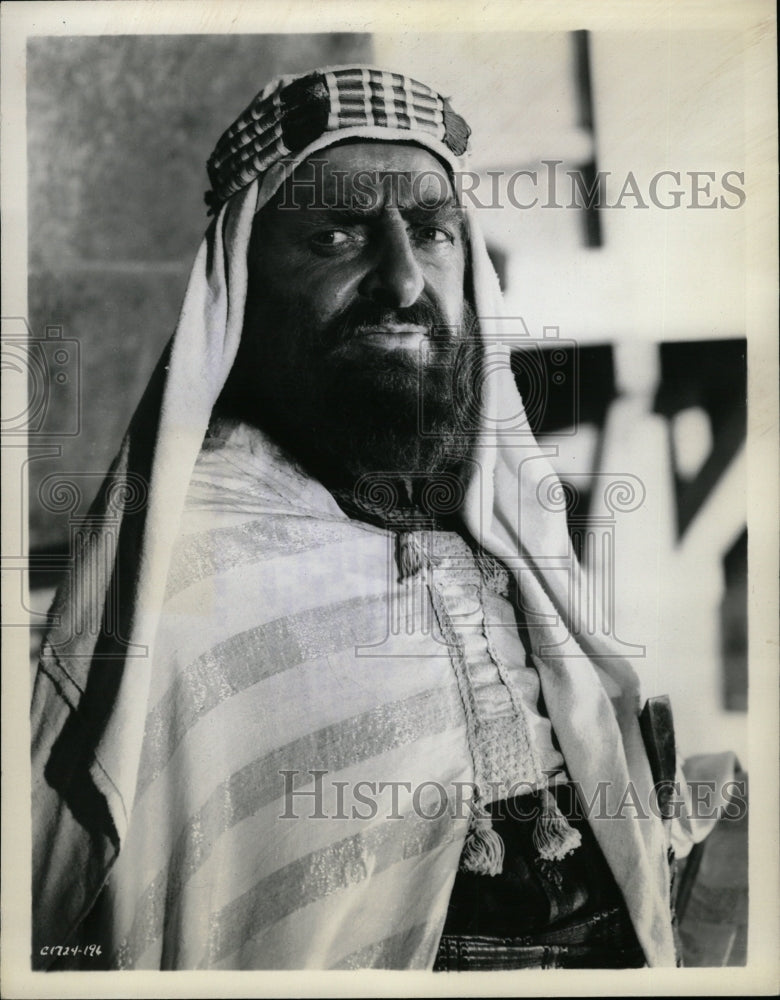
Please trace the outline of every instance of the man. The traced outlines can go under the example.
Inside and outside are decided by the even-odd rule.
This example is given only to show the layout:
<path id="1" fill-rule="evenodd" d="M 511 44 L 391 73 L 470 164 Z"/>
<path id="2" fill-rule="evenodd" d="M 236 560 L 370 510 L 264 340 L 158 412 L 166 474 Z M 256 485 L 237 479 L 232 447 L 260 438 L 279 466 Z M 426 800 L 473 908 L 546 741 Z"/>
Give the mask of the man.
<path id="1" fill-rule="evenodd" d="M 34 966 L 61 968 L 69 946 L 98 945 L 79 959 L 83 968 L 495 968 L 675 964 L 668 861 L 669 828 L 658 810 L 625 808 L 627 792 L 649 805 L 654 777 L 639 733 L 637 677 L 601 634 L 580 628 L 569 607 L 580 580 L 562 514 L 543 502 L 558 482 L 531 435 L 511 374 L 498 285 L 476 225 L 456 196 L 469 130 L 447 101 L 416 80 L 366 67 L 343 67 L 272 82 L 221 138 L 209 163 L 214 217 L 195 262 L 178 326 L 89 518 L 70 584 L 54 602 L 60 623 L 45 641 L 33 699 Z M 83 626 L 88 614 L 103 621 L 97 643 Z"/>

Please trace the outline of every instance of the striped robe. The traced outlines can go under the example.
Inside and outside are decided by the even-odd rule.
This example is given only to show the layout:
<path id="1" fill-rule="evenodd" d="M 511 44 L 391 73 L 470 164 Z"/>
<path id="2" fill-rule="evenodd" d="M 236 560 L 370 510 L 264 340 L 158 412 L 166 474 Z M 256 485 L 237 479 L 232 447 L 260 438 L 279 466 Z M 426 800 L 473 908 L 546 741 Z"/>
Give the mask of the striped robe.
<path id="1" fill-rule="evenodd" d="M 431 968 L 468 824 L 471 783 L 477 774 L 540 783 L 563 763 L 552 744 L 549 723 L 534 710 L 539 688 L 535 670 L 525 666 L 516 628 L 498 629 L 495 640 L 507 646 L 512 678 L 501 680 L 487 651 L 482 609 L 474 606 L 472 585 L 434 588 L 444 600 L 436 603 L 423 573 L 399 582 L 391 533 L 348 518 L 325 489 L 293 468 L 260 433 L 242 427 L 204 447 L 195 469 L 171 566 L 158 636 L 136 796 L 125 841 L 89 924 L 109 935 L 103 950 L 111 966 L 121 968 Z M 478 626 L 455 651 L 443 634 L 453 624 L 448 609 L 465 621 L 476 614 Z M 459 536 L 441 533 L 441 544 L 456 544 L 459 565 L 474 559 Z M 477 764 L 466 730 L 476 719 L 485 753 Z M 524 736 L 513 759 L 507 729 Z"/>

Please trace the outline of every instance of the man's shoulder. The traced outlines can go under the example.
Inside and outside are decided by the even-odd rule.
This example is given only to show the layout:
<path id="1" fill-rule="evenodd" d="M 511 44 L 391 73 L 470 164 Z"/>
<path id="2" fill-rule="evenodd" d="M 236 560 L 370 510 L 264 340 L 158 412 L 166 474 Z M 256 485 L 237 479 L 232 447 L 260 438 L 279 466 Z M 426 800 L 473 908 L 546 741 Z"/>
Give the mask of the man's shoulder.
<path id="1" fill-rule="evenodd" d="M 386 531 L 348 518 L 325 488 L 296 465 L 269 438 L 256 428 L 234 422 L 213 427 L 203 445 L 193 472 L 169 571 L 167 594 L 169 598 L 197 583 L 230 577 L 247 583 L 257 575 L 256 587 L 272 590 L 280 576 L 300 578 L 312 576 L 314 563 L 358 568 L 372 576 L 385 571 Z"/>
<path id="2" fill-rule="evenodd" d="M 264 431 L 247 423 L 224 417 L 213 420 L 192 474 L 185 507 L 186 518 L 198 512 L 206 513 L 213 519 L 248 516 L 257 517 L 303 517 L 314 521 L 345 522 L 349 520 L 328 490 L 312 477 Z"/>

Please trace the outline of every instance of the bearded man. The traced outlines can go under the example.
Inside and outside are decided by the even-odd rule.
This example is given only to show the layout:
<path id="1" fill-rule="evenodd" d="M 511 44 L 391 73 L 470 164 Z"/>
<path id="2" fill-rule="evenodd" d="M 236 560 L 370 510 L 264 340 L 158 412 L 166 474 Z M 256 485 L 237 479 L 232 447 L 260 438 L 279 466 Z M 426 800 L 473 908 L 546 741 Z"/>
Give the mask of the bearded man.
<path id="1" fill-rule="evenodd" d="M 33 698 L 34 965 L 64 968 L 69 945 L 100 943 L 79 959 L 85 968 L 490 968 L 669 965 L 676 960 L 670 903 L 669 826 L 658 810 L 625 808 L 627 788 L 645 805 L 653 798 L 653 777 L 638 723 L 639 689 L 635 674 L 602 634 L 580 628 L 570 609 L 580 578 L 562 514 L 542 502 L 557 480 L 529 429 L 513 380 L 497 282 L 477 226 L 456 195 L 470 130 L 445 98 L 406 76 L 364 67 L 341 67 L 271 82 L 220 140 L 209 163 L 213 219 L 194 265 L 177 328 L 90 515 L 72 576 L 54 603 L 59 622 L 45 642 Z M 83 623 L 101 621 L 97 640 Z"/>

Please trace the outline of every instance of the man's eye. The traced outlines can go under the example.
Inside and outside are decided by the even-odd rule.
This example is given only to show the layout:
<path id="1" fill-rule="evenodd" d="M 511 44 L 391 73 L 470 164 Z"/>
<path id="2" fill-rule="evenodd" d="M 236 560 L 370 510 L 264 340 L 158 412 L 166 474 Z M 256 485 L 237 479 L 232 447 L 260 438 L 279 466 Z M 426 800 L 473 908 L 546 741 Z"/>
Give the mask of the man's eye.
<path id="1" fill-rule="evenodd" d="M 344 246 L 353 240 L 349 233 L 343 230 L 334 229 L 320 232 L 315 235 L 311 238 L 311 242 L 315 247 L 328 249 Z"/>
<path id="2" fill-rule="evenodd" d="M 424 242 L 440 244 L 449 243 L 454 243 L 453 235 L 446 230 L 438 227 L 428 226 L 419 227 L 416 231 L 417 238 Z"/>

